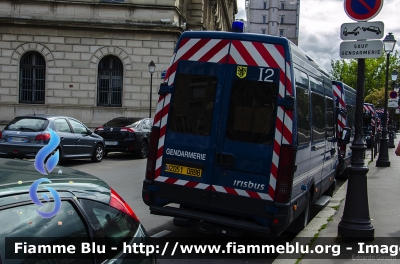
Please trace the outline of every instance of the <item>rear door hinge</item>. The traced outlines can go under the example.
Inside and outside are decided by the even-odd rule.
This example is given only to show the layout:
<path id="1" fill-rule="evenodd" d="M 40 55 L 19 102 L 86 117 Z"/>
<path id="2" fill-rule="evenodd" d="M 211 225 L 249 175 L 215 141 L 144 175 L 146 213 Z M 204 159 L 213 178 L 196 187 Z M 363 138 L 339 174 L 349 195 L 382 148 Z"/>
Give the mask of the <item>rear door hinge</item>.
<path id="1" fill-rule="evenodd" d="M 294 97 L 292 96 L 287 95 L 285 98 L 278 98 L 278 106 L 284 106 L 285 110 L 294 110 Z"/>
<path id="2" fill-rule="evenodd" d="M 160 88 L 158 94 L 161 95 L 166 95 L 168 93 L 172 93 L 173 89 L 173 86 L 169 86 L 168 83 L 165 82 L 160 84 Z"/>

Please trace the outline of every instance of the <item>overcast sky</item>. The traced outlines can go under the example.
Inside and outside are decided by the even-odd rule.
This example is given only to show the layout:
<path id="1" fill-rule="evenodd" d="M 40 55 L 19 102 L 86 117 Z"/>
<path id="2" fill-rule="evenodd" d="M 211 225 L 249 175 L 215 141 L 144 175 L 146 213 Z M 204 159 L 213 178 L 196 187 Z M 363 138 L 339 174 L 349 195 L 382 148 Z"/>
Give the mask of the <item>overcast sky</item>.
<path id="1" fill-rule="evenodd" d="M 307 53 L 311 57 L 329 71 L 331 70 L 330 64 L 331 60 L 339 60 L 339 46 L 342 41 L 340 37 L 340 28 L 342 23 L 353 23 L 357 22 L 348 17 L 344 9 L 344 0 L 301 0 L 300 5 L 300 14 L 299 47 Z M 378 15 L 369 22 L 382 21 L 384 24 L 384 37 L 387 33 L 392 32 L 398 41 L 395 48 L 396 50 L 400 50 L 399 41 L 400 43 L 400 0 L 384 0 L 382 8 Z M 245 0 L 237 0 L 239 11 L 235 18 L 239 19 L 241 18 L 246 20 L 245 10 Z"/>

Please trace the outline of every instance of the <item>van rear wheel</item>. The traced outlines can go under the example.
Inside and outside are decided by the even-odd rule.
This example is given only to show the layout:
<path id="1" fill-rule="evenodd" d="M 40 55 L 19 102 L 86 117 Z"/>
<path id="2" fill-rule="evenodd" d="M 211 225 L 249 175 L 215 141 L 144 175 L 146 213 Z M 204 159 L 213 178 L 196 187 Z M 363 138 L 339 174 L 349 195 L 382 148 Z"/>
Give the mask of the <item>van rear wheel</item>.
<path id="1" fill-rule="evenodd" d="M 288 232 L 297 234 L 307 226 L 310 220 L 311 216 L 311 195 L 308 194 L 307 197 L 307 201 L 306 206 L 304 210 L 300 216 L 290 225 L 286 231 Z"/>

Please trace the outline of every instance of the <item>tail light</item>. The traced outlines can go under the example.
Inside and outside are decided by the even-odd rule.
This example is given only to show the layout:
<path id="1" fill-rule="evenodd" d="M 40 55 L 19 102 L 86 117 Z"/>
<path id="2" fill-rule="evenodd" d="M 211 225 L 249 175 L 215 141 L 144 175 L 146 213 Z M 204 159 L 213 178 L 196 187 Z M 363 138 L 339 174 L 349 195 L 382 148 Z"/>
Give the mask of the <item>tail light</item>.
<path id="1" fill-rule="evenodd" d="M 104 128 L 103 127 L 99 127 L 95 129 L 94 132 L 95 133 L 97 133 L 99 131 L 104 131 Z"/>
<path id="2" fill-rule="evenodd" d="M 133 129 L 124 127 L 120 129 L 120 132 L 131 132 L 131 133 L 135 132 Z"/>
<path id="3" fill-rule="evenodd" d="M 109 204 L 112 207 L 119 210 L 124 213 L 130 216 L 136 220 L 136 221 L 140 222 L 137 217 L 136 215 L 130 207 L 118 194 L 118 193 L 111 189 L 111 198 Z"/>
<path id="4" fill-rule="evenodd" d="M 158 145 L 158 141 L 160 129 L 159 127 L 154 127 L 153 125 L 150 138 L 150 142 L 149 147 L 147 160 L 146 171 L 146 179 L 149 180 L 153 180 L 155 176 L 155 168 L 157 156 Z"/>
<path id="5" fill-rule="evenodd" d="M 296 158 L 297 146 L 283 145 L 282 144 L 281 149 L 279 165 L 275 195 L 275 201 L 283 203 L 288 202 L 291 196 L 293 181 L 293 177 L 296 170 L 295 160 Z"/>
<path id="6" fill-rule="evenodd" d="M 2 131 L 0 131 L 0 140 L 2 137 Z"/>
<path id="7" fill-rule="evenodd" d="M 44 134 L 40 134 L 35 137 L 35 141 L 43 141 L 50 140 L 50 134 L 46 133 L 42 133 Z"/>
<path id="8" fill-rule="evenodd" d="M 346 150 L 346 144 L 342 144 L 340 145 L 340 149 L 339 153 L 344 156 L 345 156 Z"/>

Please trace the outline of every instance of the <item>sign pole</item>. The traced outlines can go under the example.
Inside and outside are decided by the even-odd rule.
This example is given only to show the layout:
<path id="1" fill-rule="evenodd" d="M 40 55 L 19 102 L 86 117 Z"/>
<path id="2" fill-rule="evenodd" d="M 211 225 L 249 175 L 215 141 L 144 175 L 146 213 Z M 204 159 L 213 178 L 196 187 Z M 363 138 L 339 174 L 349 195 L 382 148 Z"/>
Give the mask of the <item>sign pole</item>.
<path id="1" fill-rule="evenodd" d="M 388 107 L 388 91 L 389 65 L 390 53 L 388 52 L 386 56 L 386 73 L 385 94 L 384 109 L 382 124 L 383 122 L 382 136 L 380 142 L 380 149 L 379 156 L 377 160 L 376 165 L 378 167 L 390 167 L 391 164 L 389 159 L 388 148 L 388 125 L 387 121 L 388 115 L 387 117 Z"/>
<path id="2" fill-rule="evenodd" d="M 364 161 L 364 155 L 366 151 L 366 145 L 364 144 L 362 127 L 363 123 L 364 84 L 365 76 L 365 59 L 358 59 L 357 81 L 356 104 L 355 131 L 355 136 L 351 146 L 352 154 L 351 166 L 349 168 L 348 184 L 343 215 L 341 220 L 338 225 L 338 235 L 345 238 L 350 238 L 360 240 L 360 238 L 366 241 L 374 239 L 374 228 L 371 223 L 369 211 L 367 184 L 367 174 L 369 170 Z"/>

